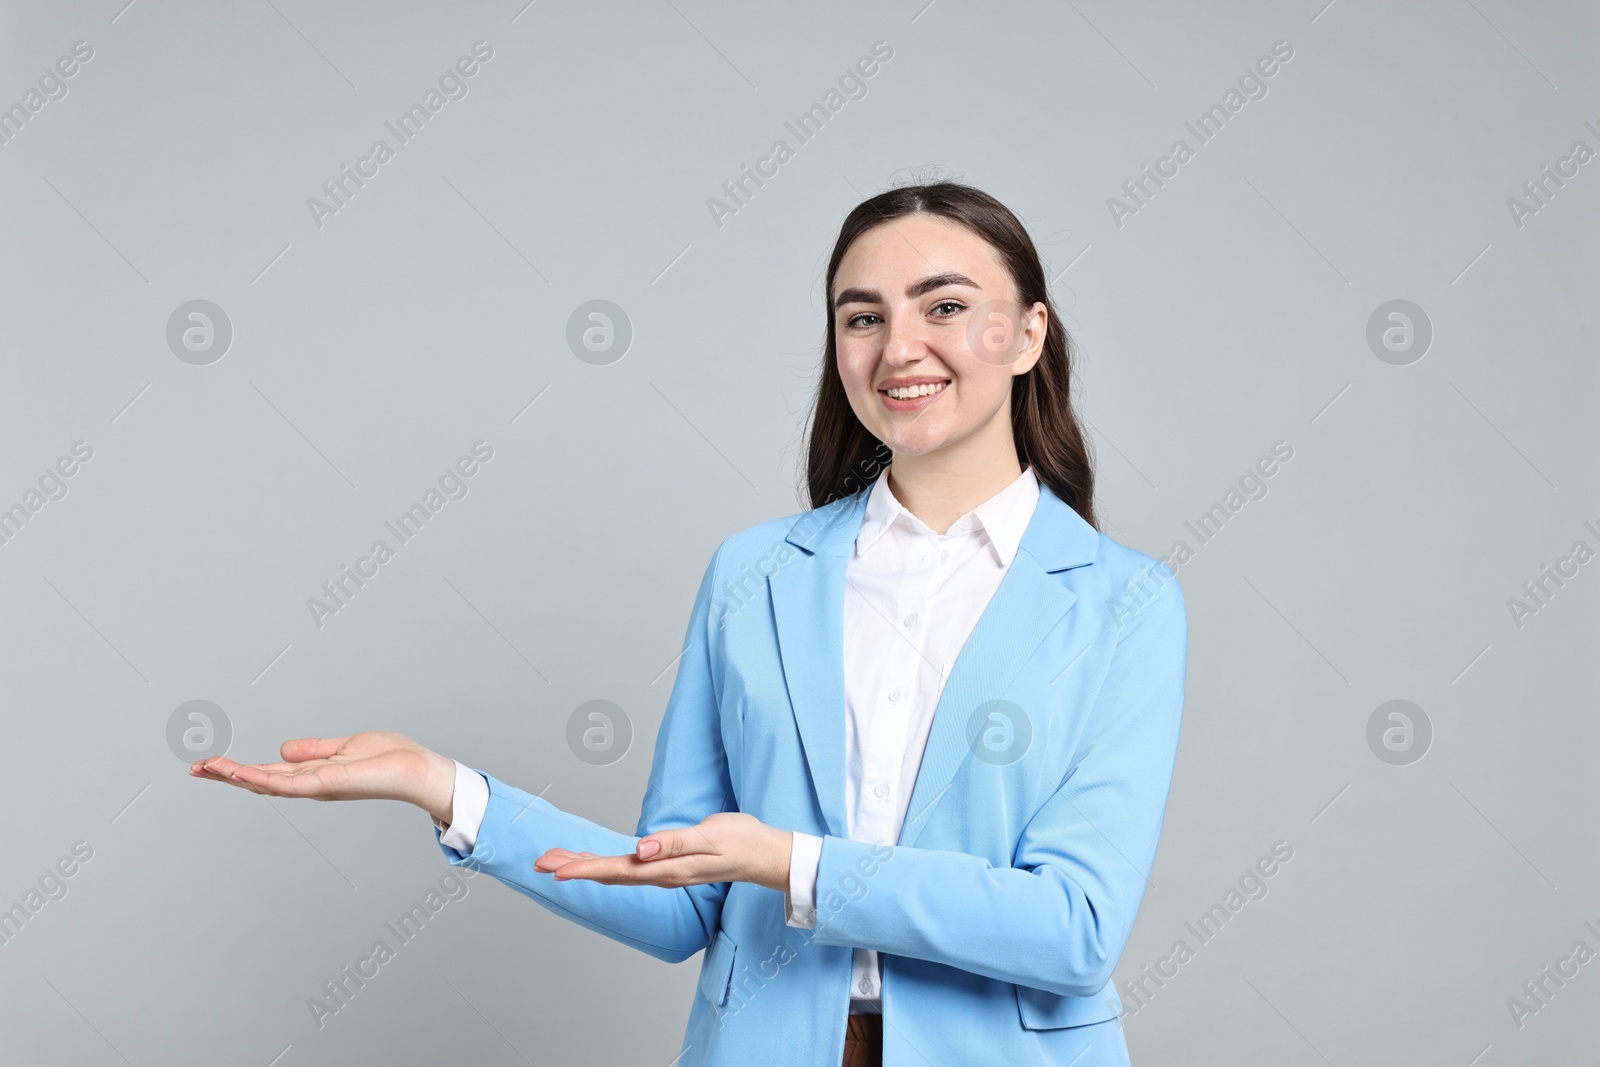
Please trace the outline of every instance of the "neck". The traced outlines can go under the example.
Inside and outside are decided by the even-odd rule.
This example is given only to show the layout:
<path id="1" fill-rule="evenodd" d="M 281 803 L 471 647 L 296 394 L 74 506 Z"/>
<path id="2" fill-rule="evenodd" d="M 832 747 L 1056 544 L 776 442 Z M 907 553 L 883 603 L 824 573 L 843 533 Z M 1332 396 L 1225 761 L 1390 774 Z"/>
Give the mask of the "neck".
<path id="1" fill-rule="evenodd" d="M 1017 479 L 1024 470 L 1010 441 L 1008 447 L 969 455 L 953 454 L 947 449 L 919 456 L 895 454 L 889 470 L 889 489 L 903 506 L 931 529 L 942 534 L 960 517 L 991 498 Z"/>

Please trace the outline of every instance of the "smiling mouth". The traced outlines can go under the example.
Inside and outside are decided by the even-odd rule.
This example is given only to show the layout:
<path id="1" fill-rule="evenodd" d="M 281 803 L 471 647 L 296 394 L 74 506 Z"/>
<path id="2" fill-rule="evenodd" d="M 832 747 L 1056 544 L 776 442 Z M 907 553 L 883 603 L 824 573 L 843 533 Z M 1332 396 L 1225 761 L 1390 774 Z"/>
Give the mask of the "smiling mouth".
<path id="1" fill-rule="evenodd" d="M 944 390 L 950 383 L 946 381 L 915 386 L 901 387 L 879 390 L 885 395 L 898 400 L 914 399 L 922 396 L 933 395 Z"/>

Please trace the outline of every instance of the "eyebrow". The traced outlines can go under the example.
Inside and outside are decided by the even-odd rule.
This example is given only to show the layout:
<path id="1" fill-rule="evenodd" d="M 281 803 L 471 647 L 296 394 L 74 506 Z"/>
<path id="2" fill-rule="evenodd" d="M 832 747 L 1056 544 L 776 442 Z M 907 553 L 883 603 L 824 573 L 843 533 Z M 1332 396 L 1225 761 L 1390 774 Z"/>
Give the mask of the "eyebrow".
<path id="1" fill-rule="evenodd" d="M 950 271 L 926 277 L 908 286 L 906 290 L 906 297 L 912 299 L 947 285 L 961 285 L 980 290 L 981 286 L 959 272 Z M 865 303 L 878 303 L 883 302 L 879 290 L 857 287 L 842 290 L 836 298 L 833 305 L 835 310 L 848 303 L 858 302 Z"/>

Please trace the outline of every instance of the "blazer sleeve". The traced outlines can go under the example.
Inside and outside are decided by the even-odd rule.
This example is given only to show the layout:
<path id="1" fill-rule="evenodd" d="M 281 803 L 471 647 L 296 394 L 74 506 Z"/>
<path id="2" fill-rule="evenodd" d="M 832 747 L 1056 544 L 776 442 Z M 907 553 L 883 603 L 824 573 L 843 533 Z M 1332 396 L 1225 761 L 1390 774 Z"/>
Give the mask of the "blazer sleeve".
<path id="1" fill-rule="evenodd" d="M 937 962 L 992 978 L 1068 996 L 1094 996 L 1110 981 L 1141 903 L 1158 842 L 1176 756 L 1187 664 L 1187 624 L 1182 591 L 1173 577 L 1143 608 L 1125 619 L 1074 765 L 1021 832 L 1011 867 L 995 867 L 984 858 L 956 851 L 870 845 L 832 836 L 824 837 L 817 877 L 815 941 L 825 944 L 853 946 Z"/>
<path id="2" fill-rule="evenodd" d="M 721 550 L 720 545 L 703 577 L 692 610 L 677 673 L 656 742 L 651 772 L 635 836 L 608 829 L 484 773 L 489 786 L 488 803 L 470 851 L 462 852 L 440 841 L 440 848 L 452 865 L 483 871 L 561 916 L 667 962 L 680 962 L 706 947 L 715 935 L 729 882 L 676 887 L 609 885 L 583 879 L 557 882 L 552 875 L 534 870 L 534 861 L 552 846 L 613 856 L 635 852 L 639 839 L 657 831 L 692 826 L 718 811 L 737 810 L 722 740 L 711 649 L 711 602 Z"/>

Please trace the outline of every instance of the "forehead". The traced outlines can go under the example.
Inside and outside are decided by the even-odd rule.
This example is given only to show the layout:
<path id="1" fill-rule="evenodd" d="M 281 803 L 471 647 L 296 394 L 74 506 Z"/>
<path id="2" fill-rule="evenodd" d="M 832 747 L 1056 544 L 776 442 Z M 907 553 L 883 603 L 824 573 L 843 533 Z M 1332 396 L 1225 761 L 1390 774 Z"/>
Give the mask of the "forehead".
<path id="1" fill-rule="evenodd" d="M 842 256 L 835 279 L 835 293 L 848 286 L 897 285 L 897 291 L 889 294 L 889 298 L 899 295 L 897 283 L 950 271 L 967 275 L 987 290 L 1010 288 L 1009 276 L 995 249 L 981 236 L 964 225 L 935 215 L 913 214 L 878 224 L 857 237 Z"/>

